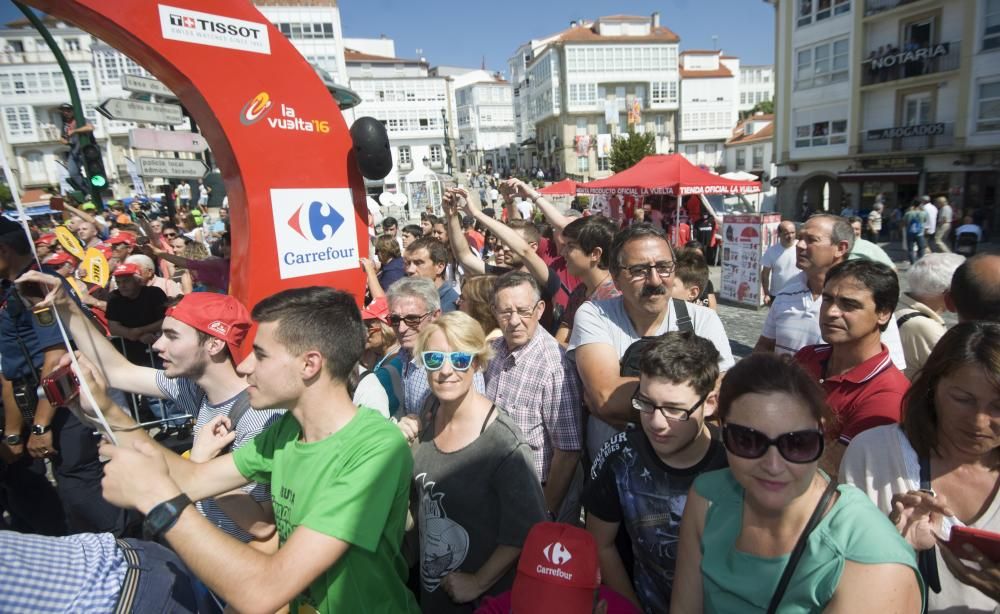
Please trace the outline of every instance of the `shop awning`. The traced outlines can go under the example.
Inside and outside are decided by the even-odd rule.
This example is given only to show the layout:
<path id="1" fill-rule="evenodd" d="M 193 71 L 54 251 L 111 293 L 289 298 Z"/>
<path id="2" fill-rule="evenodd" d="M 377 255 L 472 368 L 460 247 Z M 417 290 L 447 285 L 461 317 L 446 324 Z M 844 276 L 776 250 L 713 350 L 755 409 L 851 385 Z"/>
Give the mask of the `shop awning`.
<path id="1" fill-rule="evenodd" d="M 578 186 L 577 193 L 606 195 L 625 194 L 638 195 L 659 194 L 681 196 L 704 194 L 748 194 L 761 192 L 761 184 L 757 181 L 740 181 L 725 178 L 693 165 L 681 154 L 649 155 L 632 167 L 609 177 L 592 181 Z"/>

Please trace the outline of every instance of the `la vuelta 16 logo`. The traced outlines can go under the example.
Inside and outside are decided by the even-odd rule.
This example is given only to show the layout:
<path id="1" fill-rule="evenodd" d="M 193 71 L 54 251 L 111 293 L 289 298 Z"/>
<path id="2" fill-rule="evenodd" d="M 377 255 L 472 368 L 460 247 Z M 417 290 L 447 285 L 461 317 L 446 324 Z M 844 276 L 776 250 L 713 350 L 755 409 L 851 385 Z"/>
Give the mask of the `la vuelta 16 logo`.
<path id="1" fill-rule="evenodd" d="M 272 129 L 294 130 L 304 132 L 312 132 L 325 134 L 330 132 L 329 122 L 325 120 L 314 119 L 310 120 L 299 117 L 293 108 L 282 103 L 277 105 L 280 115 L 276 117 L 269 116 L 275 105 L 267 91 L 262 91 L 248 101 L 240 111 L 240 122 L 246 126 L 251 126 L 264 119 Z"/>

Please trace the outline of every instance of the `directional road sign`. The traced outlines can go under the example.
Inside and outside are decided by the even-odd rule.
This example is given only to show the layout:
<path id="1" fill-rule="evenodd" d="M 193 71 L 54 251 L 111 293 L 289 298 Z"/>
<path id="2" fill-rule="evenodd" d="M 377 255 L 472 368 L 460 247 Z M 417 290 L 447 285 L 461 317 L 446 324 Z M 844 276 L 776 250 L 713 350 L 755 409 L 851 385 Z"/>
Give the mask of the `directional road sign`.
<path id="1" fill-rule="evenodd" d="M 121 84 L 122 88 L 127 91 L 169 98 L 176 98 L 172 91 L 161 82 L 155 79 L 128 74 L 123 74 Z"/>
<path id="2" fill-rule="evenodd" d="M 139 174 L 144 177 L 185 178 L 198 178 L 204 176 L 208 170 L 207 166 L 200 160 L 168 158 L 141 157 L 137 159 Z"/>
<path id="3" fill-rule="evenodd" d="M 97 110 L 107 117 L 114 120 L 166 124 L 179 124 L 185 120 L 180 105 L 171 104 L 153 103 L 135 100 L 111 98 L 102 103 Z"/>
<path id="4" fill-rule="evenodd" d="M 134 148 L 162 151 L 196 152 L 201 153 L 208 147 L 208 143 L 202 135 L 188 131 L 166 131 L 144 128 L 134 128 L 129 131 L 129 138 L 130 146 Z"/>

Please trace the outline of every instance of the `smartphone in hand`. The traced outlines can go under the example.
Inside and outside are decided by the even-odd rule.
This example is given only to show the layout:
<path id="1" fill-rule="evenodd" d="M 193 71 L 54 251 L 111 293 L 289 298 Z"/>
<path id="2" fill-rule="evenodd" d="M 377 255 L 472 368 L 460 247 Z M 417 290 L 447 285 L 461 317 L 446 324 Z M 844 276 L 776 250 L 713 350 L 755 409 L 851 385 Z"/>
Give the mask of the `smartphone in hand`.
<path id="1" fill-rule="evenodd" d="M 968 559 L 968 555 L 961 546 L 970 544 L 982 553 L 994 563 L 1000 563 L 1000 534 L 970 527 L 957 526 L 952 528 L 949 541 L 945 543 L 956 556 L 963 559 Z"/>

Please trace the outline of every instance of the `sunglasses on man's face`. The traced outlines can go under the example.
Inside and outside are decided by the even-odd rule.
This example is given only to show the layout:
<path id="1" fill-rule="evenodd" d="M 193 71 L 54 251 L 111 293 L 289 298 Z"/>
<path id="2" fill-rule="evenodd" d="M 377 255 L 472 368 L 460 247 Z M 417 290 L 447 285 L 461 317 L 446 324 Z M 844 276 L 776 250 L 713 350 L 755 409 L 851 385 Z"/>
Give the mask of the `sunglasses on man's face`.
<path id="1" fill-rule="evenodd" d="M 454 370 L 462 372 L 467 371 L 472 365 L 474 357 L 473 353 L 457 351 L 453 352 L 431 351 L 423 351 L 421 356 L 424 367 L 427 371 L 438 371 L 443 367 L 446 360 L 449 362 Z"/>
<path id="2" fill-rule="evenodd" d="M 754 459 L 763 457 L 771 446 L 775 446 L 782 457 L 789 462 L 797 464 L 811 463 L 819 459 L 824 449 L 823 433 L 819 428 L 785 433 L 773 439 L 752 428 L 726 422 L 723 427 L 723 443 L 728 452 L 741 458 Z"/>
<path id="3" fill-rule="evenodd" d="M 173 232 L 164 232 L 163 235 L 164 237 L 170 239 L 175 238 L 179 235 L 178 234 Z"/>
<path id="4" fill-rule="evenodd" d="M 420 315 L 412 315 L 402 316 L 394 314 L 390 315 L 388 319 L 391 326 L 398 329 L 401 323 L 405 323 L 410 328 L 415 328 L 421 324 L 425 318 L 429 316 L 430 312 Z"/>

